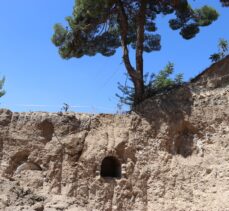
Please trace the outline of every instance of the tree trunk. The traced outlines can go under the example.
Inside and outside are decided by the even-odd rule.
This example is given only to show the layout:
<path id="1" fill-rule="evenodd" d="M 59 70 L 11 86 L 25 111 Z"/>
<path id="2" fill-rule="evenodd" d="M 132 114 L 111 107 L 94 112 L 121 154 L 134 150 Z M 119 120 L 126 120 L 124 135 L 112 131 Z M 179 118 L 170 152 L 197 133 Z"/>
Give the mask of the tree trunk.
<path id="1" fill-rule="evenodd" d="M 134 98 L 134 106 L 140 103 L 141 102 L 142 102 L 144 95 L 144 82 L 142 77 L 138 78 L 140 79 L 132 79 L 132 80 L 134 84 L 135 93 Z"/>
<path id="2" fill-rule="evenodd" d="M 141 3 L 137 17 L 137 27 L 136 36 L 137 34 L 136 43 L 136 69 L 137 77 L 138 78 L 134 79 L 135 93 L 135 102 L 133 103 L 137 104 L 139 103 L 143 100 L 144 94 L 144 77 L 143 70 L 144 68 L 143 63 L 144 39 L 144 33 L 145 21 L 145 17 L 147 1 L 146 0 L 142 0 Z"/>
<path id="3" fill-rule="evenodd" d="M 147 0 L 142 0 L 138 15 L 136 34 L 137 34 L 136 45 L 136 69 L 132 66 L 130 61 L 128 47 L 127 39 L 128 29 L 128 18 L 126 14 L 123 6 L 123 2 L 120 0 L 118 0 L 119 17 L 119 21 L 121 32 L 121 42 L 123 50 L 123 60 L 128 73 L 134 85 L 134 91 L 135 89 L 134 98 L 134 105 L 136 105 L 142 101 L 143 99 L 144 93 L 144 89 L 143 68 L 143 52 L 144 34 L 145 18 L 146 4 Z"/>

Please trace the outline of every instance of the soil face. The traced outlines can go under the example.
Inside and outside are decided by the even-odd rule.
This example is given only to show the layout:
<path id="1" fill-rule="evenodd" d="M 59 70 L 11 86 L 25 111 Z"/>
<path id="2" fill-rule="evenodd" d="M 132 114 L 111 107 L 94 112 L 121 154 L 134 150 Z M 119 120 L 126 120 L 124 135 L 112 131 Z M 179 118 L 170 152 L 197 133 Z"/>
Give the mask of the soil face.
<path id="1" fill-rule="evenodd" d="M 229 56 L 227 58 L 213 65 L 197 77 L 191 83 L 158 95 L 145 101 L 129 114 L 117 115 L 93 115 L 73 113 L 49 113 L 45 112 L 15 113 L 8 110 L 0 110 L 0 210 L 49 211 L 61 210 L 72 211 L 125 211 L 134 210 L 138 211 L 175 210 L 223 210 L 229 210 Z"/>

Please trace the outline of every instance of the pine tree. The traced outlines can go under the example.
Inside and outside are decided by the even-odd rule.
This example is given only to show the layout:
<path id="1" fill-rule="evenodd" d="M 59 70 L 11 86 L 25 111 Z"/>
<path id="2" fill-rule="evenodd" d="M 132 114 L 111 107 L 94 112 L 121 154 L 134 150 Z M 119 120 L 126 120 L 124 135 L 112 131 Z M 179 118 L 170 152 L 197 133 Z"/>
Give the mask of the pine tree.
<path id="1" fill-rule="evenodd" d="M 201 27 L 208 26 L 219 17 L 215 9 L 205 6 L 199 9 L 193 9 L 187 0 L 95 0 L 76 0 L 72 16 L 66 18 L 68 24 L 67 28 L 58 23 L 54 27 L 55 32 L 52 38 L 53 43 L 59 48 L 59 52 L 62 58 L 67 59 L 75 57 L 80 58 L 85 55 L 89 56 L 93 56 L 99 53 L 105 56 L 111 56 L 115 54 L 117 48 L 121 47 L 123 52 L 123 61 L 128 74 L 134 86 L 134 104 L 141 102 L 143 98 L 145 90 L 144 81 L 144 69 L 143 52 L 149 53 L 153 51 L 157 51 L 161 49 L 160 41 L 161 39 L 160 35 L 156 33 L 157 29 L 156 22 L 156 17 L 161 14 L 165 15 L 174 14 L 168 24 L 172 30 L 179 30 L 182 37 L 188 40 L 194 38 L 199 32 Z M 135 50 L 135 67 L 131 62 L 129 54 L 130 47 Z M 223 5 L 227 7 L 227 1 L 221 1 Z"/>

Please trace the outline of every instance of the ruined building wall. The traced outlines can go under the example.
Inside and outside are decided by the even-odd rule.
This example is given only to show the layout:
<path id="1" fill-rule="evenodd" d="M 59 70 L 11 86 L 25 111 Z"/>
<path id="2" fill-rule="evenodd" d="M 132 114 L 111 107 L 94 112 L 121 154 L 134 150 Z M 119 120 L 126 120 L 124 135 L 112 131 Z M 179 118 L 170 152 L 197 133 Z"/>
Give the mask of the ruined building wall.
<path id="1" fill-rule="evenodd" d="M 48 113 L 44 112 L 14 113 L 8 110 L 0 110 L 0 210 L 45 210 L 49 211 L 58 210 L 81 210 L 117 211 L 134 210 L 138 211 L 175 210 L 229 210 L 229 56 L 222 61 L 214 65 L 195 78 L 192 83 L 156 96 L 145 101 L 133 113 L 122 115 L 95 115 L 71 113 Z M 100 175 L 102 160 L 108 156 L 112 156 L 121 167 L 121 178 L 105 178 Z"/>

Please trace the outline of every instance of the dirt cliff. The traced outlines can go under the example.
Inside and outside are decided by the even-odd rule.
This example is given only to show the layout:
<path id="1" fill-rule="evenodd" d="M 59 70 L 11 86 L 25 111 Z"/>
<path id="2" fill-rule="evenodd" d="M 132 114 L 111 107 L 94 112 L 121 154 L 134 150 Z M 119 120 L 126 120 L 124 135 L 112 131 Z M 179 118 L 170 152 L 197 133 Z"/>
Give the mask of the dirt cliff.
<path id="1" fill-rule="evenodd" d="M 175 210 L 189 210 L 224 211 L 229 210 L 229 56 L 223 60 L 213 65 L 186 85 L 167 91 L 145 101 L 129 114 L 117 115 L 109 115 L 105 114 L 95 115 L 72 113 L 50 113 L 42 112 L 18 113 L 7 110 L 0 110 L 0 210 L 49 211 L 61 210 L 72 211 L 125 211 L 134 210 L 138 211 Z"/>

